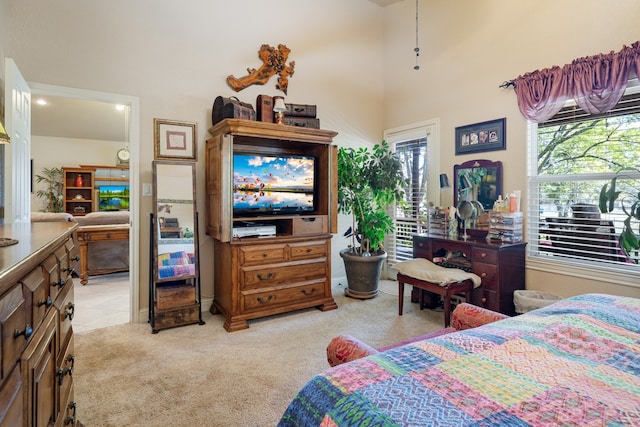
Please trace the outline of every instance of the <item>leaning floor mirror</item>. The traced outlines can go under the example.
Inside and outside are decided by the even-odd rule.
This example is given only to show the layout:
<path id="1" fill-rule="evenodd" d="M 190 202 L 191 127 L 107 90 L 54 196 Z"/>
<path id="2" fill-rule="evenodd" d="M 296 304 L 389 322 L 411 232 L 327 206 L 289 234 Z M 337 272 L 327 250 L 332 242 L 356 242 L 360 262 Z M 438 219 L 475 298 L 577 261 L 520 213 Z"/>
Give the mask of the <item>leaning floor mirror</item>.
<path id="1" fill-rule="evenodd" d="M 153 161 L 154 192 L 153 203 L 154 211 L 150 216 L 150 301 L 150 322 L 154 333 L 161 329 L 195 323 L 204 324 L 201 315 L 199 265 L 198 218 L 196 207 L 195 163 L 187 162 Z"/>

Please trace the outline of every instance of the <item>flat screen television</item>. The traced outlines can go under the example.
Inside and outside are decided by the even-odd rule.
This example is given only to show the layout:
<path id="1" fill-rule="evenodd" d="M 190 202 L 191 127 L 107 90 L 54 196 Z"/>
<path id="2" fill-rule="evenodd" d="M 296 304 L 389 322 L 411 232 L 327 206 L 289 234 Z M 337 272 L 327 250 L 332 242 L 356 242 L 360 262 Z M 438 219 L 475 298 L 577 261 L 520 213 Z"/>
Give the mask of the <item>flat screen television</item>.
<path id="1" fill-rule="evenodd" d="M 98 190 L 99 196 L 99 211 L 111 211 L 128 210 L 129 208 L 130 189 L 128 185 L 101 185 Z"/>
<path id="2" fill-rule="evenodd" d="M 234 217 L 248 216 L 298 214 L 313 212 L 315 208 L 316 158 L 298 155 L 266 155 L 243 153 L 234 153 L 233 158 L 233 209 Z"/>

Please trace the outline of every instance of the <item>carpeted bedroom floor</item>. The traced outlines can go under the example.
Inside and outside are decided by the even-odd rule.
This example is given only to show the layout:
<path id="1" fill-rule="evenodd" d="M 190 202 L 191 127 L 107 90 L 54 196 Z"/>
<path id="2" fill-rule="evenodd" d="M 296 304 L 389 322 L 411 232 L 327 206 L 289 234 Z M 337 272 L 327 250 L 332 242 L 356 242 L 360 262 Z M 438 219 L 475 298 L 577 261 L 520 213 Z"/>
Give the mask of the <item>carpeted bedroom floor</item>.
<path id="1" fill-rule="evenodd" d="M 332 290 L 339 309 L 327 312 L 311 309 L 250 321 L 250 329 L 229 333 L 223 329 L 223 317 L 211 315 L 203 306 L 204 325 L 193 325 L 152 333 L 148 323 L 124 324 L 75 334 L 75 361 L 74 379 L 78 418 L 86 427 L 129 426 L 274 426 L 297 391 L 316 373 L 328 368 L 324 349 L 333 336 L 344 333 L 355 336 L 377 348 L 443 327 L 442 311 L 420 310 L 416 304 L 409 303 L 409 289 L 405 290 L 404 316 L 398 316 L 397 282 L 382 281 L 380 296 L 369 300 L 359 300 L 345 297 L 342 285 Z"/>

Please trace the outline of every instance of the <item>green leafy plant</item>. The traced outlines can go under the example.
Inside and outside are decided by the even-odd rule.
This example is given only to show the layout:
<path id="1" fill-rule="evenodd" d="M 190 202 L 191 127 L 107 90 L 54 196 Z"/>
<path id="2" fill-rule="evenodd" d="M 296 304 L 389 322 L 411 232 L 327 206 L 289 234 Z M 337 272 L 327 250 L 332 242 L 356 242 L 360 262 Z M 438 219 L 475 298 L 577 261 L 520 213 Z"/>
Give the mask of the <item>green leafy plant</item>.
<path id="1" fill-rule="evenodd" d="M 391 151 L 385 140 L 371 149 L 363 148 L 338 148 L 338 210 L 342 213 L 352 215 L 352 224 L 344 235 L 352 239 L 351 251 L 356 254 L 365 256 L 384 252 L 383 244 L 385 235 L 393 231 L 393 221 L 388 212 L 388 207 L 395 202 L 403 203 L 403 186 L 406 182 L 402 169 L 402 164 L 395 153 Z M 356 247 L 356 241 L 360 242 L 360 247 Z"/>
<path id="2" fill-rule="evenodd" d="M 40 175 L 35 175 L 36 183 L 46 183 L 46 189 L 40 189 L 36 191 L 36 197 L 46 200 L 42 212 L 63 212 L 63 172 L 61 168 L 44 168 Z"/>
<path id="3" fill-rule="evenodd" d="M 640 249 L 640 229 L 634 231 L 634 225 L 631 221 L 640 221 L 640 190 L 632 188 L 631 192 L 624 192 L 619 190 L 617 186 L 618 180 L 621 176 L 619 173 L 601 188 L 599 200 L 599 208 L 602 213 L 612 212 L 615 208 L 615 203 L 619 198 L 621 209 L 626 217 L 623 224 L 623 229 L 619 237 L 619 244 L 621 249 L 628 255 L 634 250 Z"/>

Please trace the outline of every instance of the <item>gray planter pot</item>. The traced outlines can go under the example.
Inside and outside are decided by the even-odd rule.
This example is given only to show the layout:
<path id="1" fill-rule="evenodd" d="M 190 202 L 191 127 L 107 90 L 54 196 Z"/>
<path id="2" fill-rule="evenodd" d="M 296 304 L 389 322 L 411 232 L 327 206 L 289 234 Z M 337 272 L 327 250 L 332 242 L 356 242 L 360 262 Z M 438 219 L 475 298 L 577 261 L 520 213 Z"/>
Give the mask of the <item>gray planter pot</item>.
<path id="1" fill-rule="evenodd" d="M 387 253 L 368 257 L 363 257 L 350 253 L 349 249 L 344 249 L 340 251 L 340 255 L 343 259 L 347 278 L 347 287 L 345 290 L 345 294 L 350 297 L 362 299 L 367 299 L 372 298 L 378 295 L 378 286 L 383 263 L 387 257 Z"/>

